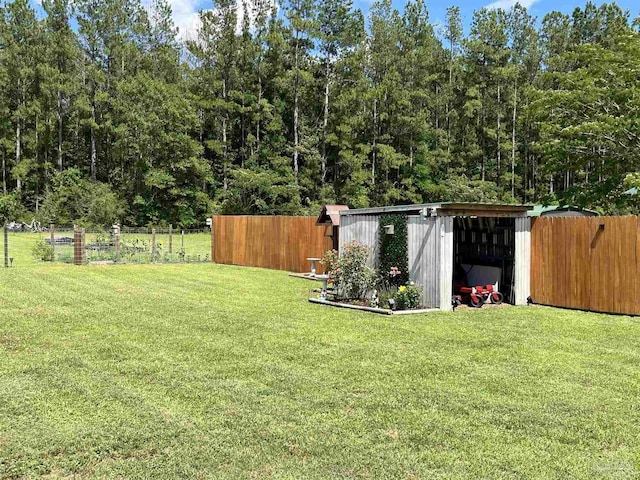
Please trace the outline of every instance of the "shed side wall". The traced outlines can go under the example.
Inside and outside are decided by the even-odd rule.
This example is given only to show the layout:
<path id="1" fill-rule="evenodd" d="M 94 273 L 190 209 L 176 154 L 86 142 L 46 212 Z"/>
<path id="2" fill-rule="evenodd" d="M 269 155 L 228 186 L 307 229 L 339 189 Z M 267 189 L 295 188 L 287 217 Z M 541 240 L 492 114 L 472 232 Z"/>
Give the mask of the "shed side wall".
<path id="1" fill-rule="evenodd" d="M 367 265 L 375 269 L 378 264 L 378 257 L 379 217 L 376 215 L 347 215 L 340 218 L 339 246 L 339 251 L 342 252 L 345 245 L 355 240 L 371 249 L 371 254 Z"/>
<path id="2" fill-rule="evenodd" d="M 440 309 L 444 311 L 452 310 L 453 280 L 454 244 L 454 237 L 453 233 L 454 223 L 454 216 L 443 216 L 439 217 L 440 223 L 439 227 L 440 237 L 441 261 L 440 262 Z"/>

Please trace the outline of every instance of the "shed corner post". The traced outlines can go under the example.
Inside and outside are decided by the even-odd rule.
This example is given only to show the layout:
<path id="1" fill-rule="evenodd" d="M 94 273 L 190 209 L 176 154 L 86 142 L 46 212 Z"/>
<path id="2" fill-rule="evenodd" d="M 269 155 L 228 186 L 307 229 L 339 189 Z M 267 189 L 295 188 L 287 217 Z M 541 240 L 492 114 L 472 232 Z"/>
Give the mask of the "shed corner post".
<path id="1" fill-rule="evenodd" d="M 440 310 L 445 311 L 452 311 L 453 279 L 453 224 L 454 216 L 442 216 L 439 223 L 440 247 L 440 270 L 439 274 L 440 294 Z"/>
<path id="2" fill-rule="evenodd" d="M 514 300 L 515 305 L 527 305 L 527 299 L 530 295 L 531 255 L 531 219 L 528 217 L 516 217 L 515 253 L 514 266 L 515 270 L 514 279 L 514 287 L 515 291 Z"/>
<path id="3" fill-rule="evenodd" d="M 215 229 L 214 231 L 215 225 L 215 216 L 212 212 L 211 219 L 211 262 L 215 264 Z"/>

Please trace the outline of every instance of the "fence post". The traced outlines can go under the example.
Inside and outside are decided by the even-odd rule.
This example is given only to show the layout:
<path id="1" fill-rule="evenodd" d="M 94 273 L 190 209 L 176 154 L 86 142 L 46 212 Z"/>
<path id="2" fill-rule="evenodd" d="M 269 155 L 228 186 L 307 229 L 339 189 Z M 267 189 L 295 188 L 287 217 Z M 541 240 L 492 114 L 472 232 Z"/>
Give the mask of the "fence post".
<path id="1" fill-rule="evenodd" d="M 154 262 L 155 264 L 156 258 L 156 229 L 154 228 L 152 228 L 152 262 Z"/>
<path id="2" fill-rule="evenodd" d="M 169 226 L 169 253 L 172 254 L 173 252 L 173 229 L 171 223 Z"/>
<path id="3" fill-rule="evenodd" d="M 80 228 L 74 227 L 74 265 L 83 265 L 86 259 L 85 244 L 85 230 Z"/>
<path id="4" fill-rule="evenodd" d="M 9 263 L 8 242 L 8 226 L 6 222 L 3 229 L 4 233 L 4 267 L 7 268 L 9 267 Z"/>
<path id="5" fill-rule="evenodd" d="M 114 239 L 116 254 L 116 263 L 119 263 L 121 259 L 120 256 L 120 226 L 115 224 Z"/>
<path id="6" fill-rule="evenodd" d="M 50 225 L 50 243 L 52 250 L 53 261 L 55 261 L 55 226 L 52 222 Z"/>

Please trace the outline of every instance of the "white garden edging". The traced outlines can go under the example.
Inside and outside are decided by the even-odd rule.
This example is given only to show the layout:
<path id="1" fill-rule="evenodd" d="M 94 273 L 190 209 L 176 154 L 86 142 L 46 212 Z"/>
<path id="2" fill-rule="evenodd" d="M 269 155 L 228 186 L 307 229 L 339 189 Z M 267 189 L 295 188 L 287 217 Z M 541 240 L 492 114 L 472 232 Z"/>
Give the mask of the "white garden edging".
<path id="1" fill-rule="evenodd" d="M 309 302 L 317 304 L 349 309 L 364 311 L 372 313 L 388 315 L 398 315 L 421 314 L 430 313 L 439 311 L 439 309 L 426 309 L 404 310 L 394 310 L 370 307 L 364 306 L 354 305 L 315 298 L 309 298 Z"/>

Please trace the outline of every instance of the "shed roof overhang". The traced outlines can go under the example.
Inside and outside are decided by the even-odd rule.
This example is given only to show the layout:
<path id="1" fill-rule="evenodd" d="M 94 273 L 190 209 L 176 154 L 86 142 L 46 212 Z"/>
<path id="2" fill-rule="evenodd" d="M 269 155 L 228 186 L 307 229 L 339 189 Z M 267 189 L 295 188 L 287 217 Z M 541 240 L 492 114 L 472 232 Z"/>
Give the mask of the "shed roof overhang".
<path id="1" fill-rule="evenodd" d="M 340 222 L 340 212 L 347 210 L 349 210 L 349 207 L 345 205 L 325 205 L 322 210 L 315 224 L 319 226 L 324 225 L 328 225 L 339 226 Z"/>
<path id="2" fill-rule="evenodd" d="M 489 217 L 522 217 L 527 216 L 527 211 L 532 209 L 532 205 L 496 204 L 473 203 L 461 202 L 442 202 L 440 203 L 434 203 L 366 208 L 341 211 L 339 215 L 378 215 L 386 213 L 399 213 L 434 216 L 466 216 Z"/>

